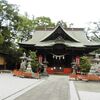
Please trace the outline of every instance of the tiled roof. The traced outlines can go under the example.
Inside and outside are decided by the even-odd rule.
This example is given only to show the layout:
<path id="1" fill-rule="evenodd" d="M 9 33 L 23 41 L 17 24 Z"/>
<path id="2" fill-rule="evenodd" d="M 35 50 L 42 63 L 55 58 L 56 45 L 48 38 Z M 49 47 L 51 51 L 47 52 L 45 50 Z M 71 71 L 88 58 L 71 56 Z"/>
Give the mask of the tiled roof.
<path id="1" fill-rule="evenodd" d="M 29 40 L 21 43 L 19 44 L 30 45 L 41 46 L 39 47 L 44 46 L 54 46 L 52 45 L 56 44 L 55 40 L 42 41 L 44 40 L 52 35 L 57 29 L 58 28 L 60 27 L 63 31 L 63 32 L 67 34 L 65 35 L 68 36 L 77 41 L 79 42 L 67 41 L 66 39 L 65 42 L 63 44 L 70 47 L 80 47 L 91 46 L 100 45 L 100 43 L 94 42 L 92 42 L 88 40 L 84 31 L 81 27 L 81 29 L 77 28 L 79 29 L 74 29 L 70 28 L 70 30 L 68 27 L 68 31 L 66 28 L 66 30 L 61 27 L 62 26 L 58 26 L 53 30 L 47 30 L 45 31 L 41 30 L 43 31 L 38 30 L 34 32 L 32 38 Z"/>

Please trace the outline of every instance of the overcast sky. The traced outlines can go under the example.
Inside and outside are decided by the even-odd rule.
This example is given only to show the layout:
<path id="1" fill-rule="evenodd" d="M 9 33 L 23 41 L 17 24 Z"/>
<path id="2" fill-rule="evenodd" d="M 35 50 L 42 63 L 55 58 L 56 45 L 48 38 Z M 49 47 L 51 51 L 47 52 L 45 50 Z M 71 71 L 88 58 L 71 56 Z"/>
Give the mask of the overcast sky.
<path id="1" fill-rule="evenodd" d="M 34 15 L 35 17 L 42 16 L 50 17 L 52 21 L 56 22 L 60 20 L 62 20 L 68 23 L 68 24 L 70 23 L 74 23 L 74 27 L 85 27 L 87 23 L 89 23 L 91 21 L 96 21 L 100 20 L 100 0 L 7 0 L 11 3 L 13 3 L 19 5 L 20 13 L 24 14 L 24 12 L 28 12 L 29 15 Z"/>

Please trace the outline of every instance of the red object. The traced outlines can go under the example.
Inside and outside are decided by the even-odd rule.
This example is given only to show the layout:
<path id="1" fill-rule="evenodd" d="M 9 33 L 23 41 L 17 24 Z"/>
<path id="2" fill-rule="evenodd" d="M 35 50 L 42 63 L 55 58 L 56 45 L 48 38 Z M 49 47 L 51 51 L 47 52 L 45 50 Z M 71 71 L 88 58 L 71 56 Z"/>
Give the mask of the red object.
<path id="1" fill-rule="evenodd" d="M 53 74 L 54 72 L 53 68 L 49 67 L 47 69 L 47 73 L 49 74 Z"/>
<path id="2" fill-rule="evenodd" d="M 79 65 L 80 65 L 80 57 L 78 55 L 76 58 L 76 64 Z"/>
<path id="3" fill-rule="evenodd" d="M 72 72 L 72 68 L 64 68 L 64 70 L 60 72 L 59 70 L 58 73 L 59 74 L 70 74 Z M 52 68 L 54 67 L 48 67 L 47 69 L 47 73 L 50 74 L 55 74 L 55 69 Z M 56 72 L 57 74 L 57 69 Z"/>
<path id="4" fill-rule="evenodd" d="M 75 74 L 70 74 L 69 77 L 71 79 L 77 79 L 77 75 Z"/>
<path id="5" fill-rule="evenodd" d="M 64 74 L 70 74 L 72 72 L 72 68 L 64 68 Z"/>

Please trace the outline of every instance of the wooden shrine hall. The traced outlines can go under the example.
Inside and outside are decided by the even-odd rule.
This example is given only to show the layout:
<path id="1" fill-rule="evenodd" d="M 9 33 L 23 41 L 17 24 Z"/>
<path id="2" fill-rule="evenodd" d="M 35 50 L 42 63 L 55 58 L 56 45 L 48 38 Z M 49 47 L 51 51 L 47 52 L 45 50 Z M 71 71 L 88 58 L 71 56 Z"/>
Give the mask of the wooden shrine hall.
<path id="1" fill-rule="evenodd" d="M 80 56 L 88 54 L 88 53 L 97 49 L 100 47 L 100 42 L 90 41 L 89 41 L 83 28 L 69 28 L 65 29 L 61 26 L 60 25 L 55 28 L 56 29 L 50 30 L 38 30 L 34 32 L 32 38 L 30 40 L 20 43 L 19 43 L 21 47 L 26 48 L 24 49 L 30 50 L 37 51 L 37 55 L 40 63 L 44 63 L 43 62 L 45 59 L 48 63 L 47 71 L 52 74 L 55 73 L 60 73 L 67 74 L 71 72 L 72 70 L 72 63 L 74 59 L 78 65 L 79 64 L 80 58 Z"/>

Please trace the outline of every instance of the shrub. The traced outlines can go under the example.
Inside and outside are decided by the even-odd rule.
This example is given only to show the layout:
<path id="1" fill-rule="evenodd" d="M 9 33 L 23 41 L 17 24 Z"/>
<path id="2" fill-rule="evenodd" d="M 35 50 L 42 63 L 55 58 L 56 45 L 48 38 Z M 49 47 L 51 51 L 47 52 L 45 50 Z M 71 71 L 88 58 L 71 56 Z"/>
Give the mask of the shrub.
<path id="1" fill-rule="evenodd" d="M 80 66 L 81 72 L 86 73 L 88 73 L 90 69 L 91 66 L 89 58 L 85 56 L 81 56 L 83 57 L 80 57 Z"/>
<path id="2" fill-rule="evenodd" d="M 32 70 L 33 72 L 37 72 L 37 71 L 39 64 L 38 59 L 36 53 L 37 52 L 31 51 L 30 52 L 30 56 L 32 60 L 31 62 Z"/>

